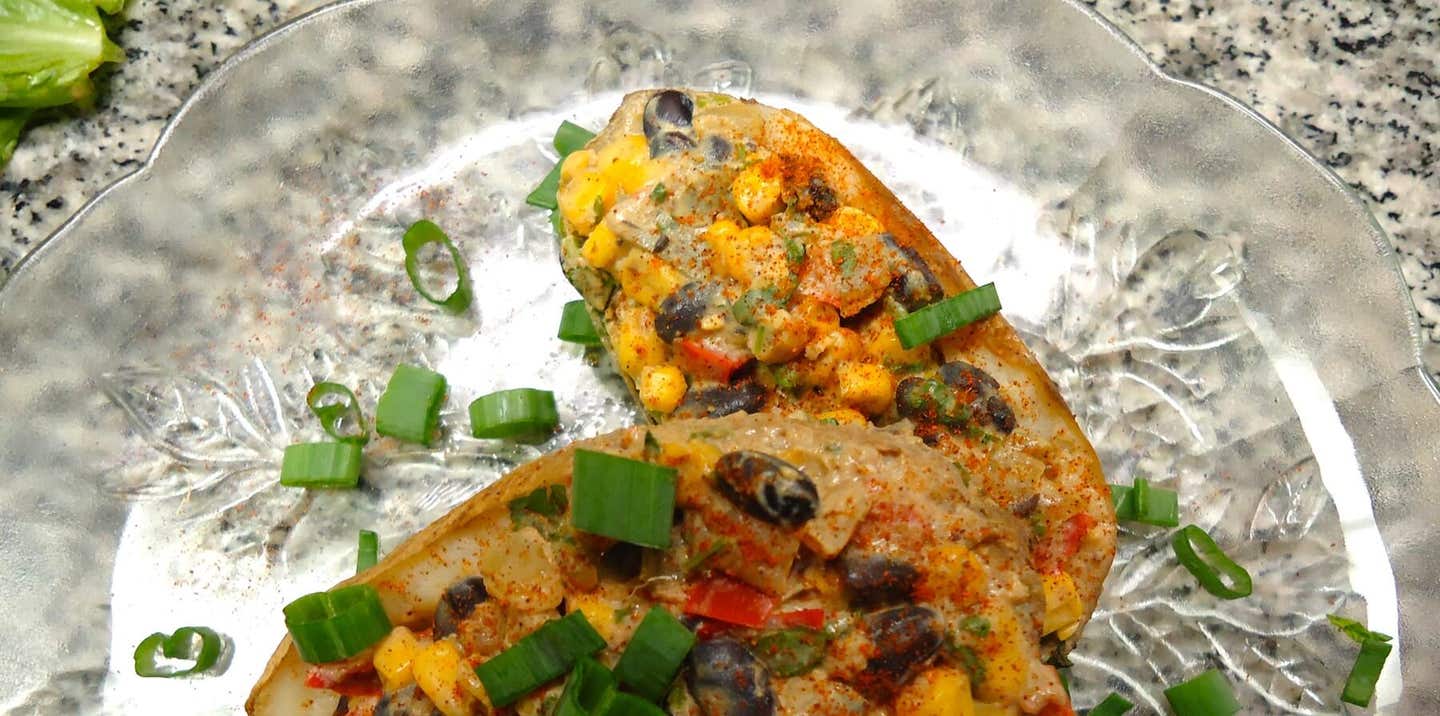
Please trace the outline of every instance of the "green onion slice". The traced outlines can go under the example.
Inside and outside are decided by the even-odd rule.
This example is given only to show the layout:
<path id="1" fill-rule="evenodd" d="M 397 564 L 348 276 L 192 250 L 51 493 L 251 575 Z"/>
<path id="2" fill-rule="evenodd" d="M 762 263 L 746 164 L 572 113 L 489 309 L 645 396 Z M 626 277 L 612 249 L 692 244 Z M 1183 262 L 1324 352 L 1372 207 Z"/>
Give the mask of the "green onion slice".
<path id="1" fill-rule="evenodd" d="M 362 572 L 376 564 L 378 560 L 378 536 L 376 532 L 369 530 L 359 530 L 356 564 L 356 574 Z"/>
<path id="2" fill-rule="evenodd" d="M 565 683 L 553 716 L 590 716 L 593 710 L 598 707 L 608 692 L 614 690 L 615 678 L 610 670 L 591 657 L 587 656 L 579 659 Z"/>
<path id="3" fill-rule="evenodd" d="M 1230 716 L 1240 711 L 1241 707 L 1227 679 L 1217 670 L 1211 669 L 1194 678 L 1163 691 L 1176 716 Z"/>
<path id="4" fill-rule="evenodd" d="M 564 306 L 557 335 L 561 340 L 588 346 L 597 346 L 602 343 L 587 308 L 583 300 L 567 302 Z"/>
<path id="5" fill-rule="evenodd" d="M 643 546 L 664 549 L 670 545 L 672 517 L 674 509 L 676 474 L 674 469 L 603 453 L 578 449 L 574 454 L 572 488 L 572 524 L 576 529 Z"/>
<path id="6" fill-rule="evenodd" d="M 1181 564 L 1194 575 L 1203 587 L 1212 594 L 1223 599 L 1236 599 L 1250 595 L 1252 591 L 1252 578 L 1246 569 L 1232 560 L 1201 527 L 1188 525 L 1176 532 L 1172 540 L 1172 546 Z"/>
<path id="7" fill-rule="evenodd" d="M 558 162 L 526 198 L 526 203 L 533 206 L 554 211 L 558 209 L 558 202 L 557 197 L 561 166 L 563 158 Z"/>
<path id="8" fill-rule="evenodd" d="M 363 445 L 369 441 L 368 427 L 355 394 L 347 387 L 341 384 L 332 382 L 319 382 L 307 393 L 306 400 L 308 407 L 319 420 L 324 431 L 332 437 L 342 442 L 355 442 Z M 328 400 L 338 396 L 340 401 L 336 402 Z"/>
<path id="9" fill-rule="evenodd" d="M 559 419 L 553 392 L 528 388 L 519 388 L 497 392 L 479 397 L 470 404 L 469 409 L 473 437 L 487 439 L 514 438 L 530 442 L 542 441 L 552 433 L 558 425 Z"/>
<path id="10" fill-rule="evenodd" d="M 287 629 L 303 660 L 309 663 L 325 663 L 353 657 L 383 639 L 391 631 L 391 624 L 375 588 L 367 584 L 359 584 L 305 595 L 285 606 L 283 610 Z"/>
<path id="11" fill-rule="evenodd" d="M 937 339 L 971 323 L 999 312 L 1002 308 L 993 282 L 945 299 L 925 307 L 896 320 L 894 326 L 902 346 L 907 350 Z"/>
<path id="12" fill-rule="evenodd" d="M 1179 525 L 1178 492 L 1151 486 L 1146 479 L 1137 477 L 1134 481 L 1134 486 L 1110 485 L 1112 501 L 1115 506 L 1117 521 L 1134 522 L 1164 527 L 1175 527 Z M 1139 504 L 1143 500 L 1145 505 L 1142 509 Z M 1144 498 L 1140 497 L 1140 492 L 1144 492 Z"/>
<path id="13" fill-rule="evenodd" d="M 823 632 L 802 628 L 790 628 L 765 632 L 755 641 L 754 652 L 767 666 L 772 673 L 781 677 L 793 677 L 809 672 L 822 661 L 825 655 L 827 638 Z"/>
<path id="14" fill-rule="evenodd" d="M 1331 623 L 1358 644 L 1363 644 L 1369 640 L 1390 641 L 1392 637 L 1382 633 L 1370 631 L 1365 625 L 1358 621 L 1334 614 L 1330 614 L 1326 617 Z"/>
<path id="15" fill-rule="evenodd" d="M 375 424 L 377 433 L 407 442 L 429 445 L 437 423 L 440 406 L 446 390 L 446 379 L 438 373 L 416 366 L 404 364 L 397 366 L 377 404 Z"/>
<path id="16" fill-rule="evenodd" d="M 552 210 L 558 209 L 557 195 L 560 178 L 560 170 L 565 158 L 574 151 L 580 149 L 594 137 L 594 133 L 568 121 L 563 121 L 555 133 L 553 143 L 560 156 L 559 160 L 541 182 L 526 198 L 526 204 Z M 557 228 L 557 234 L 561 233 Z"/>
<path id="17" fill-rule="evenodd" d="M 667 693 L 685 658 L 696 643 L 697 636 L 666 609 L 656 606 L 645 615 L 615 667 L 616 679 L 634 692 L 654 702 L 659 702 Z"/>
<path id="18" fill-rule="evenodd" d="M 458 249 L 445 232 L 429 220 L 420 220 L 411 225 L 406 231 L 402 240 L 405 256 L 405 270 L 415 290 L 430 303 L 440 306 L 450 313 L 461 313 L 471 305 L 472 297 L 468 269 Z M 423 247 L 433 243 L 442 244 L 449 253 L 456 273 L 456 284 L 451 293 L 443 297 L 437 297 L 426 289 L 420 275 L 419 252 Z"/>
<path id="19" fill-rule="evenodd" d="M 362 463 L 362 450 L 359 444 L 351 442 L 296 443 L 286 447 L 283 455 L 280 478 L 280 484 L 289 487 L 325 488 L 353 488 L 357 485 Z"/>
<path id="20" fill-rule="evenodd" d="M 592 712 L 592 716 L 667 716 L 666 711 L 652 703 L 639 697 L 612 689 L 606 693 L 601 702 Z"/>
<path id="21" fill-rule="evenodd" d="M 1134 707 L 1133 703 L 1122 697 L 1117 694 L 1111 693 L 1103 700 L 1088 712 L 1088 716 L 1122 716 Z"/>
<path id="22" fill-rule="evenodd" d="M 559 126 L 554 136 L 553 144 L 562 159 L 574 151 L 581 149 L 597 135 L 592 132 L 565 119 Z"/>
<path id="23" fill-rule="evenodd" d="M 158 632 L 150 635 L 140 642 L 134 653 L 135 672 L 138 676 L 150 678 L 169 678 L 186 676 L 207 671 L 218 662 L 223 645 L 223 638 L 212 629 L 200 626 L 178 628 L 171 636 Z M 167 659 L 191 661 L 189 667 L 167 667 L 158 663 L 161 657 Z"/>
<path id="24" fill-rule="evenodd" d="M 606 642 L 591 626 L 580 611 L 574 611 L 564 617 L 548 622 L 532 633 L 477 667 L 476 671 L 493 705 L 500 707 L 507 706 L 517 701 L 529 692 L 569 671 L 581 657 L 592 655 L 605 647 Z"/>
<path id="25" fill-rule="evenodd" d="M 1368 706 L 1374 695 L 1375 688 L 1385 663 L 1393 648 L 1389 642 L 1376 638 L 1369 638 L 1361 644 L 1361 648 L 1342 691 L 1341 698 L 1344 702 L 1363 707 Z"/>

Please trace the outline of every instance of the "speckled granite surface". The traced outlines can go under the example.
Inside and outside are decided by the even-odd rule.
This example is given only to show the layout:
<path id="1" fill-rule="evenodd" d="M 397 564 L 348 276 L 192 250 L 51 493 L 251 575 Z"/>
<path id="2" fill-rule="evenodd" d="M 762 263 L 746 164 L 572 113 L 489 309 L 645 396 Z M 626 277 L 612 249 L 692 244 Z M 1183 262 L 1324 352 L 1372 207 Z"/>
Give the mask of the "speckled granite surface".
<path id="1" fill-rule="evenodd" d="M 1425 359 L 1433 374 L 1440 370 L 1440 154 L 1440 6 L 1390 0 L 1232 0 L 1228 2 L 1173 2 L 1166 0 L 1087 0 L 1174 74 L 1209 84 L 1242 99 L 1290 134 L 1358 190 L 1398 247 L 1427 342 Z M 102 98 L 96 112 L 31 128 L 0 180 L 0 276 L 103 187 L 138 168 L 171 115 L 200 80 L 243 44 L 288 19 L 324 3 L 311 0 L 134 0 L 114 36 L 127 53 L 127 63 L 106 68 L 101 75 Z"/>

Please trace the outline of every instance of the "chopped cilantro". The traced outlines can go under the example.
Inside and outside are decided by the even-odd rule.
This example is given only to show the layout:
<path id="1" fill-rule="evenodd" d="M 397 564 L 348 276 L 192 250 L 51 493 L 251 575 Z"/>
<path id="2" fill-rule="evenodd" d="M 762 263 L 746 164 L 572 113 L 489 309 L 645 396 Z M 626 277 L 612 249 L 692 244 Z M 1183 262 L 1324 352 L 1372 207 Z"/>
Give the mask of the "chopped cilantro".
<path id="1" fill-rule="evenodd" d="M 668 191 L 663 183 L 657 183 L 650 195 L 651 198 L 656 204 L 664 201 L 668 195 Z"/>
<path id="2" fill-rule="evenodd" d="M 794 237 L 785 239 L 784 245 L 788 261 L 792 264 L 801 264 L 805 258 L 806 252 L 806 245 Z"/>
<path id="3" fill-rule="evenodd" d="M 960 625 L 962 629 L 980 637 L 985 637 L 991 632 L 991 623 L 987 618 L 973 615 L 968 616 L 961 620 Z"/>
<path id="4" fill-rule="evenodd" d="M 856 267 L 858 259 L 855 247 L 850 243 L 843 241 L 836 241 L 831 245 L 830 254 L 831 262 L 838 265 L 844 275 L 851 275 Z"/>

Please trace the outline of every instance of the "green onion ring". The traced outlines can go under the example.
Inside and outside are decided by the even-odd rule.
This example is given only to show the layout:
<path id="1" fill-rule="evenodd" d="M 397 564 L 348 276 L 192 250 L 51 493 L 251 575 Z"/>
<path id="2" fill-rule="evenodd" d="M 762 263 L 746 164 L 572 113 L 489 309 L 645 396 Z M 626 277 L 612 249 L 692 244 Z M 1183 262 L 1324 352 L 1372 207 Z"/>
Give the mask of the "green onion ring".
<path id="1" fill-rule="evenodd" d="M 315 384 L 306 396 L 307 405 L 320 422 L 323 430 L 338 441 L 364 444 L 368 443 L 369 435 L 368 426 L 355 395 L 349 388 L 341 384 L 332 382 L 320 382 Z M 339 424 L 348 417 L 358 429 L 358 434 L 341 434 Z M 324 400 L 337 396 L 343 397 L 343 402 L 326 404 Z"/>
<path id="2" fill-rule="evenodd" d="M 358 538 L 356 569 L 357 574 L 375 565 L 378 560 L 378 536 L 376 532 L 369 530 L 360 530 Z"/>
<path id="3" fill-rule="evenodd" d="M 1194 575 L 1203 587 L 1212 594 L 1223 599 L 1238 599 L 1252 594 L 1252 579 L 1247 570 L 1229 557 L 1203 529 L 1195 525 L 1188 525 L 1176 532 L 1172 540 L 1172 546 L 1181 564 Z M 1234 586 L 1227 585 L 1222 577 L 1228 577 Z"/>
<path id="4" fill-rule="evenodd" d="M 134 653 L 134 662 L 137 675 L 148 678 L 175 678 L 200 673 L 210 669 L 218 662 L 224 641 L 220 635 L 210 628 L 196 626 L 180 628 L 170 635 L 159 632 L 150 635 L 140 642 Z M 194 663 L 188 668 L 168 668 L 160 666 L 158 659 L 162 656 L 167 659 L 188 660 Z"/>
<path id="5" fill-rule="evenodd" d="M 458 249 L 445 232 L 432 222 L 422 219 L 411 225 L 406 231 L 402 240 L 405 253 L 405 270 L 415 290 L 425 299 L 451 313 L 461 313 L 470 306 L 472 299 L 468 270 Z M 457 276 L 456 288 L 444 298 L 434 296 L 425 288 L 419 275 L 418 254 L 423 247 L 432 243 L 442 244 L 449 251 Z"/>

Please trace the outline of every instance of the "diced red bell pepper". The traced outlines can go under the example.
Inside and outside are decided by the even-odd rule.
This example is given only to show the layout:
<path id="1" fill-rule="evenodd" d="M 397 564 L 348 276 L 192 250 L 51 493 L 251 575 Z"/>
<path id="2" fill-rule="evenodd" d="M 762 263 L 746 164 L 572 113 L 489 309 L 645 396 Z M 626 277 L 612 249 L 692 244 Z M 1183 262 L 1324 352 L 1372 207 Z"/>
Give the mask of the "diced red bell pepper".
<path id="1" fill-rule="evenodd" d="M 1080 546 L 1090 529 L 1097 523 L 1089 514 L 1079 513 L 1068 518 L 1052 531 L 1046 541 L 1037 548 L 1035 560 L 1037 569 L 1043 573 L 1052 573 L 1063 571 L 1065 564 L 1078 553 Z"/>
<path id="2" fill-rule="evenodd" d="M 698 340 L 687 338 L 676 340 L 674 345 L 676 349 L 677 359 L 684 371 L 692 376 L 721 381 L 728 381 L 733 373 L 750 361 L 751 355 L 739 352 L 730 353 L 715 349 Z"/>
<path id="3" fill-rule="evenodd" d="M 692 585 L 688 591 L 685 612 L 733 624 L 755 628 L 763 626 L 774 607 L 774 600 L 764 593 L 738 581 L 723 577 L 717 577 Z"/>
<path id="4" fill-rule="evenodd" d="M 806 609 L 790 610 L 778 613 L 774 617 L 777 622 L 786 626 L 799 626 L 818 631 L 823 629 L 825 624 L 825 614 L 823 609 L 817 608 L 808 608 Z"/>

